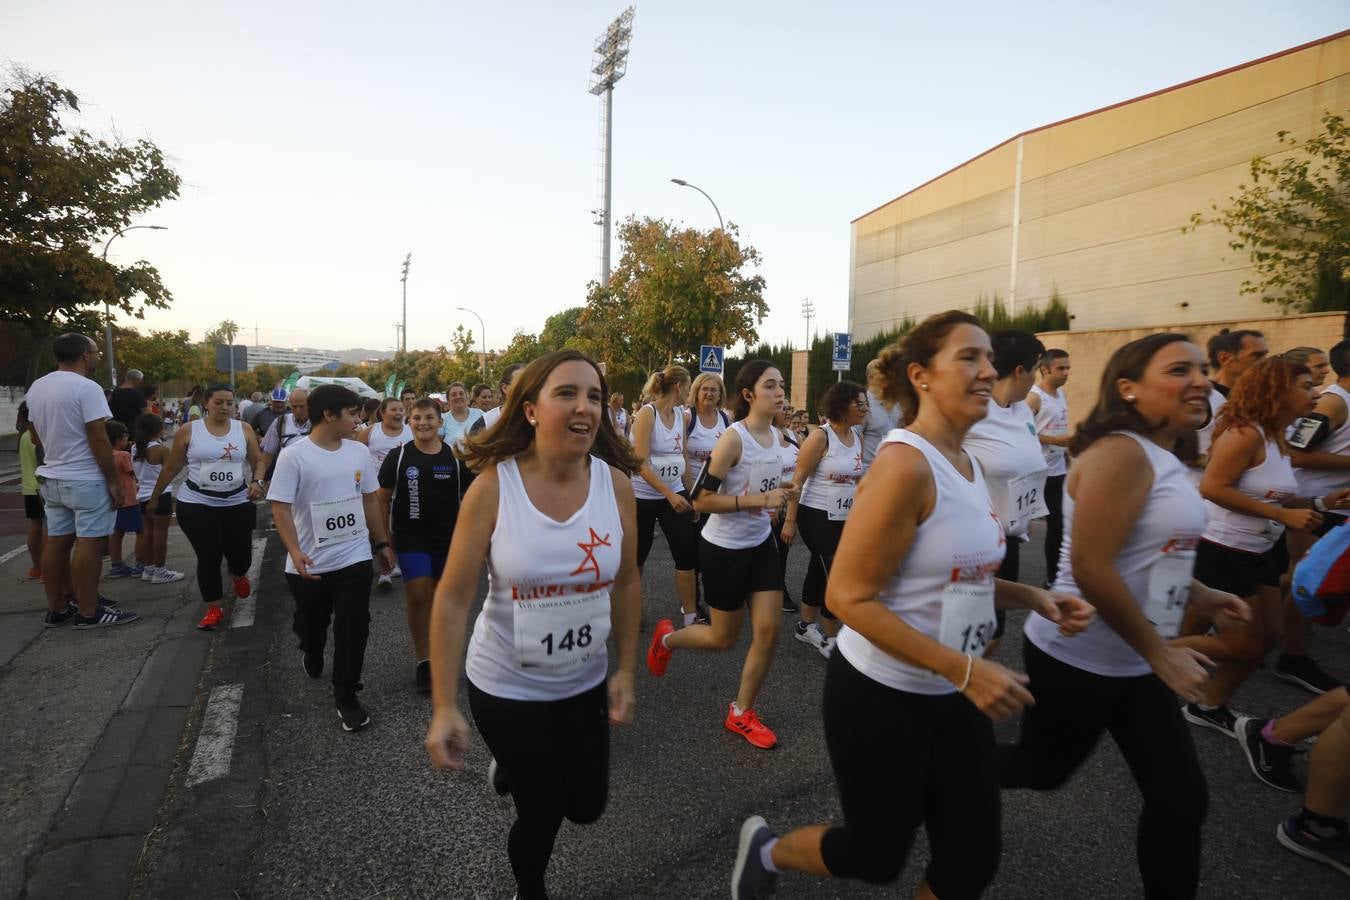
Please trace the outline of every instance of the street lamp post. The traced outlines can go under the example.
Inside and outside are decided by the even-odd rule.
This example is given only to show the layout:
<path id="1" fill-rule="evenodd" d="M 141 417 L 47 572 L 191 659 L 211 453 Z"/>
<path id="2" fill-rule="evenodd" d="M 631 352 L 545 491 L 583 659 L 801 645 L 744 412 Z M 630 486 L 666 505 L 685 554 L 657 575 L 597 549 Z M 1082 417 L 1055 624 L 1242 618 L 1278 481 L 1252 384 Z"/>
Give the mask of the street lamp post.
<path id="1" fill-rule="evenodd" d="M 110 377 L 110 389 L 115 389 L 117 385 L 116 370 L 114 356 L 111 314 L 109 301 L 105 298 L 105 347 Z M 113 241 L 128 231 L 137 229 L 160 230 L 167 230 L 167 226 L 145 225 L 132 225 L 118 231 L 109 237 L 102 252 L 102 261 L 106 263 L 110 246 Z"/>
<path id="2" fill-rule="evenodd" d="M 719 228 L 725 232 L 725 226 L 719 209 L 711 197 L 702 189 L 682 179 L 672 177 L 671 182 L 678 185 L 692 188 L 705 196 L 713 207 L 719 221 Z"/>
<path id="3" fill-rule="evenodd" d="M 480 321 L 480 342 L 482 350 L 480 358 L 480 370 L 486 382 L 486 355 L 485 332 L 485 326 L 482 317 L 474 311 L 468 308 L 462 307 L 457 307 L 456 310 L 467 312 L 475 316 Z"/>

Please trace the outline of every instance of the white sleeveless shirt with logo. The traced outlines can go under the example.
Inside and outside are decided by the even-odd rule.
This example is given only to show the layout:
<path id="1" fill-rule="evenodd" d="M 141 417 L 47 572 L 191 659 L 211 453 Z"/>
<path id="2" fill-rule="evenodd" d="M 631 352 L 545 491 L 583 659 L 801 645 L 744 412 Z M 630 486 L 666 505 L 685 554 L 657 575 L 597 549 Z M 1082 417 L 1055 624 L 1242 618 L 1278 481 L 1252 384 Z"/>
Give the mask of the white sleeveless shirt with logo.
<path id="1" fill-rule="evenodd" d="M 995 630 L 994 577 L 1004 558 L 1006 542 L 1002 525 L 993 509 L 979 463 L 972 458 L 973 480 L 967 480 L 940 451 L 924 438 L 904 429 L 893 430 L 879 446 L 878 452 L 890 443 L 903 443 L 922 452 L 934 478 L 937 499 L 929 516 L 918 526 L 909 550 L 878 597 L 891 612 L 922 634 L 964 653 L 980 656 Z M 926 695 L 955 694 L 957 686 L 940 675 L 894 657 L 846 625 L 837 636 L 837 649 L 860 673 L 892 689 Z"/>
<path id="2" fill-rule="evenodd" d="M 1350 470 L 1337 469 L 1297 468 L 1295 472 L 1299 496 L 1318 497 L 1350 487 Z M 1317 452 L 1345 455 L 1350 454 L 1350 415 L 1347 415 L 1346 422 L 1329 434 L 1322 443 L 1312 449 Z M 1350 414 L 1350 392 L 1334 382 L 1322 393 L 1331 393 L 1341 398 Z"/>
<path id="3" fill-rule="evenodd" d="M 1040 400 L 1039 409 L 1034 416 L 1034 423 L 1037 434 L 1042 434 L 1048 437 L 1062 437 L 1070 433 L 1067 400 L 1063 388 L 1059 390 L 1058 395 L 1052 395 L 1037 385 L 1033 385 L 1031 392 L 1035 393 Z M 1067 474 L 1067 450 L 1063 447 L 1048 445 L 1039 445 L 1042 455 L 1047 467 L 1047 477 L 1061 476 Z"/>
<path id="4" fill-rule="evenodd" d="M 712 428 L 703 426 L 696 408 L 690 408 L 691 427 L 687 435 L 685 449 L 690 466 L 697 472 L 710 458 L 717 441 L 729 426 L 725 414 L 719 409 L 715 415 L 716 423 Z"/>
<path id="5" fill-rule="evenodd" d="M 131 450 L 133 461 L 133 472 L 137 480 L 137 502 L 143 502 L 149 499 L 157 482 L 162 469 L 162 465 L 156 465 L 141 457 L 137 453 L 134 443 Z M 161 445 L 161 441 L 156 440 L 147 442 L 146 449 L 150 449 Z M 173 486 L 171 482 L 162 493 L 167 494 L 171 493 Z"/>
<path id="6" fill-rule="evenodd" d="M 1227 509 L 1205 499 L 1207 522 L 1203 535 L 1204 540 L 1230 548 L 1255 553 L 1263 553 L 1271 548 L 1283 533 L 1285 526 L 1268 518 L 1252 516 Z M 1241 493 L 1260 502 L 1275 504 L 1288 497 L 1298 495 L 1298 486 L 1290 458 L 1282 454 L 1278 444 L 1272 439 L 1265 439 L 1265 458 L 1261 464 L 1244 470 L 1234 487 Z"/>
<path id="7" fill-rule="evenodd" d="M 648 464 L 659 480 L 676 493 L 684 492 L 683 474 L 686 464 L 684 452 L 684 407 L 673 407 L 673 424 L 669 428 L 663 424 L 659 410 L 653 404 L 647 404 L 653 410 L 653 424 L 648 447 Z M 655 489 L 639 474 L 633 474 L 631 480 L 635 495 L 638 499 L 665 500 L 664 495 Z"/>
<path id="8" fill-rule="evenodd" d="M 1187 599 L 1197 545 L 1206 525 L 1205 506 L 1189 476 L 1187 467 L 1171 453 L 1144 437 L 1130 432 L 1118 432 L 1136 441 L 1144 450 L 1154 475 L 1147 500 L 1126 541 L 1118 553 L 1113 565 L 1138 605 L 1164 639 L 1175 637 Z M 1084 631 L 1074 636 L 1061 635 L 1057 624 L 1035 613 L 1029 616 L 1024 629 L 1026 637 L 1042 651 L 1064 663 L 1095 674 L 1113 677 L 1131 677 L 1150 674 L 1150 666 L 1101 618 L 1095 616 Z M 1081 597 L 1071 566 L 1071 549 L 1075 504 L 1068 489 L 1063 496 L 1064 536 L 1055 590 Z"/>
<path id="9" fill-rule="evenodd" d="M 494 696 L 513 700 L 544 701 L 562 699 L 588 691 L 605 679 L 607 668 L 606 640 L 610 629 L 610 589 L 620 567 L 623 530 L 608 463 L 591 456 L 587 502 L 563 523 L 546 516 L 531 503 L 514 459 L 498 463 L 499 495 L 497 517 L 488 555 L 488 591 L 469 643 L 464 673 L 477 688 Z"/>
<path id="10" fill-rule="evenodd" d="M 845 445 L 831 425 L 827 424 L 820 429 L 826 434 L 827 447 L 819 462 L 802 487 L 801 505 L 826 512 L 830 521 L 844 521 L 851 510 L 856 487 L 864 472 L 863 455 L 864 442 L 859 427 L 850 428 L 852 446 Z"/>
<path id="11" fill-rule="evenodd" d="M 1007 536 L 1020 537 L 1026 534 L 1033 519 L 1047 516 L 1049 511 L 1044 498 L 1044 489 L 1049 470 L 1038 439 L 1032 410 L 1025 402 L 1012 403 L 1006 408 L 991 400 L 986 417 L 970 428 L 963 441 L 963 447 L 980 462 L 995 510 L 1003 521 Z"/>
<path id="12" fill-rule="evenodd" d="M 799 445 L 787 436 L 785 432 L 779 431 L 779 453 L 782 465 L 780 484 L 795 480 L 797 465 L 800 449 Z"/>
<path id="13" fill-rule="evenodd" d="M 727 496 L 745 497 L 774 490 L 780 485 L 784 465 L 779 430 L 771 425 L 771 446 L 765 447 L 758 443 L 741 420 L 731 425 L 729 431 L 737 433 L 741 443 L 740 460 L 725 473 L 720 492 Z M 758 506 L 747 509 L 744 501 L 740 512 L 710 514 L 701 536 L 719 548 L 733 550 L 757 547 L 770 537 L 771 526 L 767 510 Z M 757 499 L 748 502 L 759 504 Z"/>
<path id="14" fill-rule="evenodd" d="M 197 419 L 189 423 L 190 435 L 186 461 L 186 477 L 178 494 L 178 501 L 217 507 L 235 506 L 248 502 L 247 485 L 251 479 L 247 469 L 246 456 L 247 445 L 243 431 L 243 425 L 238 419 L 229 419 L 227 435 L 218 437 L 208 432 L 205 419 Z"/>
<path id="15" fill-rule="evenodd" d="M 376 423 L 371 426 L 367 444 L 375 469 L 378 470 L 389 452 L 414 439 L 410 426 L 404 424 L 400 433 L 394 436 L 388 435 L 381 424 Z"/>

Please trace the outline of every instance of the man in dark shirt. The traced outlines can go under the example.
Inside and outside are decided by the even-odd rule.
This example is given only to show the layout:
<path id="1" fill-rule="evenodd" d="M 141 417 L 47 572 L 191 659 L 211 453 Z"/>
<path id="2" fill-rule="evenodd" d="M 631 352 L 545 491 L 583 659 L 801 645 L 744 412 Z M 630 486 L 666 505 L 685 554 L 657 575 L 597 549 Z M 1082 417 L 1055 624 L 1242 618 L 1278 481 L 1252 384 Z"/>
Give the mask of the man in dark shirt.
<path id="1" fill-rule="evenodd" d="M 139 389 L 144 377 L 140 370 L 132 369 L 126 373 L 123 383 L 111 393 L 109 403 L 113 418 L 127 426 L 129 433 L 134 434 L 135 419 L 148 408 L 145 398 Z"/>
<path id="2" fill-rule="evenodd" d="M 393 540 L 404 582 L 410 630 L 417 662 L 414 679 L 419 692 L 430 692 L 429 635 L 431 609 L 435 586 L 444 568 L 462 497 L 473 476 L 440 436 L 442 415 L 438 402 L 427 398 L 413 402 L 409 422 L 415 439 L 388 453 L 378 473 L 379 495 L 387 516 L 392 511 Z"/>

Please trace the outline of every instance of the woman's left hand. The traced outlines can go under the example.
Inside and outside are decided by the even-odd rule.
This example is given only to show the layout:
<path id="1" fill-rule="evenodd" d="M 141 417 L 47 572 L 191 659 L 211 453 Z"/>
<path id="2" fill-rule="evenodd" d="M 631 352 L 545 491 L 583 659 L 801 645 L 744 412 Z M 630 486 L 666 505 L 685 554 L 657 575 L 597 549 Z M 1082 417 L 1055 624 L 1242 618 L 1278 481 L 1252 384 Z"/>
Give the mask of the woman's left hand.
<path id="1" fill-rule="evenodd" d="M 609 720 L 612 725 L 632 725 L 635 715 L 636 701 L 633 672 L 616 671 L 610 678 L 608 684 L 609 708 Z"/>
<path id="2" fill-rule="evenodd" d="M 1033 588 L 1039 596 L 1039 602 L 1032 609 L 1047 618 L 1059 624 L 1061 633 L 1070 636 L 1080 633 L 1087 627 L 1095 616 L 1095 608 L 1089 603 L 1081 598 L 1068 594 Z"/>

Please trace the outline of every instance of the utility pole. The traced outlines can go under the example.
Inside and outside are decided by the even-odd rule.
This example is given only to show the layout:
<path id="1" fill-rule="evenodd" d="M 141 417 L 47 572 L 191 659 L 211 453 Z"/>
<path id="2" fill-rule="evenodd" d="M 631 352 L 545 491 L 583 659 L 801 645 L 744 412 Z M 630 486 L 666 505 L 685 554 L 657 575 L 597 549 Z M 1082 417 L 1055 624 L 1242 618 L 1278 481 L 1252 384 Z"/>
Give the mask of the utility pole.
<path id="1" fill-rule="evenodd" d="M 613 90 L 615 83 L 625 75 L 635 9 L 631 5 L 613 21 L 596 41 L 593 49 L 594 61 L 589 92 L 604 98 L 604 176 L 602 206 L 598 220 L 603 229 L 601 285 L 607 285 L 610 275 L 610 262 L 611 230 Z"/>
<path id="2" fill-rule="evenodd" d="M 401 343 L 399 346 L 402 352 L 406 353 L 407 315 L 407 281 L 409 272 L 411 256 L 410 251 L 405 258 L 402 267 L 402 274 L 401 278 L 402 286 L 403 301 L 401 332 Z"/>
<path id="3" fill-rule="evenodd" d="M 806 320 L 807 332 L 805 348 L 809 351 L 811 347 L 811 332 L 810 327 L 811 321 L 814 315 L 814 306 L 812 302 L 809 298 L 804 298 L 801 303 L 802 314 Z"/>
<path id="4" fill-rule="evenodd" d="M 399 352 L 401 345 L 401 335 L 402 325 L 396 321 L 393 326 L 395 329 L 396 334 L 395 351 Z"/>

